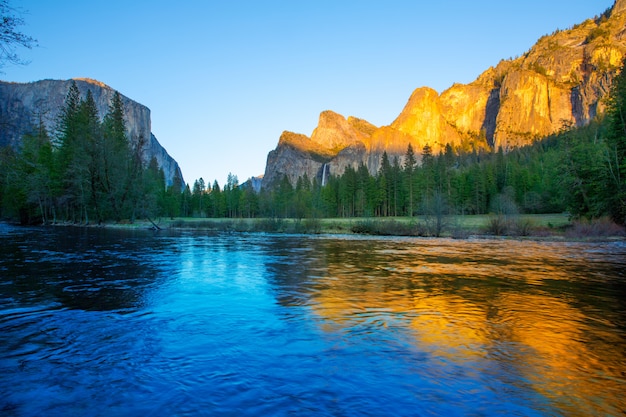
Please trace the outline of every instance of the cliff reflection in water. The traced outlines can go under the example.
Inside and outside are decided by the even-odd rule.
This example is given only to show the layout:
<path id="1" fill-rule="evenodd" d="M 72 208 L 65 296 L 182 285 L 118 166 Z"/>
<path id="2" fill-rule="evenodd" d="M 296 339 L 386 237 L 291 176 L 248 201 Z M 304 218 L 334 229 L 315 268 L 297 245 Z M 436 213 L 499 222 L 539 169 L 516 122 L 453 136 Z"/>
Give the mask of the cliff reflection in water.
<path id="1" fill-rule="evenodd" d="M 303 276 L 316 277 L 312 281 L 288 283 L 298 296 L 290 302 L 307 303 L 320 320 L 320 325 L 326 332 L 362 333 L 365 338 L 384 338 L 386 333 L 405 332 L 414 344 L 416 354 L 428 354 L 446 368 L 469 362 L 482 372 L 481 378 L 506 378 L 515 375 L 515 380 L 502 383 L 523 384 L 550 399 L 563 411 L 572 415 L 621 412 L 616 409 L 603 409 L 603 398 L 619 398 L 626 389 L 626 352 L 624 345 L 624 299 L 597 288 L 624 287 L 624 261 L 618 258 L 613 262 L 595 261 L 593 250 L 570 245 L 524 242 L 451 242 L 407 239 L 372 245 L 368 240 L 359 241 L 319 240 L 317 256 L 308 264 L 291 265 L 293 280 Z M 621 403 L 621 411 L 626 409 L 625 401 Z"/>
<path id="2" fill-rule="evenodd" d="M 405 416 L 426 415 L 621 415 L 626 408 L 626 336 L 625 273 L 626 246 L 623 242 L 595 244 L 540 243 L 508 241 L 474 241 L 253 234 L 213 234 L 171 231 L 107 230 L 84 228 L 18 228 L 0 223 L 0 414 L 16 416 L 49 415 L 277 415 Z"/>

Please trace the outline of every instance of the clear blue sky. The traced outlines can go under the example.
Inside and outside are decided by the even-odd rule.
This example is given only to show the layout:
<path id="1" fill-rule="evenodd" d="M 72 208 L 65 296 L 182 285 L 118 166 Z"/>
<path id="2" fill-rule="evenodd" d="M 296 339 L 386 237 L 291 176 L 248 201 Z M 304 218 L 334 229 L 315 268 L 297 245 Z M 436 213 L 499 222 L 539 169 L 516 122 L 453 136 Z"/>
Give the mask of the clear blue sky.
<path id="1" fill-rule="evenodd" d="M 429 86 L 441 92 L 456 82 L 470 83 L 484 70 L 504 59 L 524 54 L 542 35 L 566 28 L 602 13 L 613 4 L 613 0 L 526 0 L 522 1 L 468 0 L 387 0 L 383 1 L 299 0 L 282 1 L 192 0 L 168 1 L 152 0 L 10 0 L 11 4 L 27 11 L 22 31 L 39 40 L 40 48 L 19 51 L 30 65 L 5 67 L 0 79 L 19 82 L 80 77 L 95 78 L 152 109 L 152 130 L 160 142 L 179 163 L 190 186 L 197 177 L 223 185 L 229 172 L 238 176 L 240 182 L 263 173 L 268 152 L 275 148 L 283 129 L 310 135 L 323 109 L 363 118 L 378 126 L 392 123 L 416 87 Z"/>

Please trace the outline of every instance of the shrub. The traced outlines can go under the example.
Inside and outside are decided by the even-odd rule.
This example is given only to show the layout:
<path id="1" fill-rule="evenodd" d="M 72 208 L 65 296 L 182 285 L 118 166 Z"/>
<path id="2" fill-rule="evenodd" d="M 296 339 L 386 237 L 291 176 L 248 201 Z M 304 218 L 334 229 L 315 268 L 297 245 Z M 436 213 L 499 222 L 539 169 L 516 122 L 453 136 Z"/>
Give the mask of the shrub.
<path id="1" fill-rule="evenodd" d="M 595 219 L 580 219 L 573 222 L 571 227 L 566 232 L 566 236 L 573 238 L 602 237 L 626 236 L 626 231 L 623 226 L 617 224 L 607 217 L 602 217 Z"/>
<path id="2" fill-rule="evenodd" d="M 610 34 L 609 30 L 603 27 L 595 27 L 589 34 L 586 38 L 584 43 L 588 44 L 590 43 L 597 38 L 606 37 Z"/>
<path id="3" fill-rule="evenodd" d="M 408 224 L 394 220 L 374 220 L 368 219 L 355 223 L 351 229 L 352 233 L 387 236 L 426 236 L 425 229 L 417 223 L 412 222 Z"/>
<path id="4" fill-rule="evenodd" d="M 504 215 L 495 215 L 490 217 L 487 227 L 487 233 L 493 235 L 497 236 L 501 236 L 506 235 L 510 227 L 510 223 Z"/>
<path id="5" fill-rule="evenodd" d="M 277 218 L 268 218 L 260 221 L 257 224 L 258 231 L 267 232 L 276 232 L 281 231 L 284 223 L 283 219 Z"/>
<path id="6" fill-rule="evenodd" d="M 521 218 L 516 221 L 514 225 L 515 233 L 519 236 L 530 236 L 534 228 L 534 224 L 531 220 L 522 218 Z"/>
<path id="7" fill-rule="evenodd" d="M 451 230 L 451 237 L 454 239 L 466 239 L 470 236 L 470 232 L 467 230 L 461 227 L 462 226 L 455 225 Z"/>
<path id="8" fill-rule="evenodd" d="M 304 220 L 304 228 L 306 233 L 310 233 L 317 234 L 321 233 L 322 229 L 322 223 L 320 219 L 318 218 L 308 218 Z"/>
<path id="9" fill-rule="evenodd" d="M 371 234 L 372 226 L 372 221 L 370 220 L 366 220 L 364 221 L 360 221 L 356 223 L 351 227 L 351 231 L 356 234 Z"/>

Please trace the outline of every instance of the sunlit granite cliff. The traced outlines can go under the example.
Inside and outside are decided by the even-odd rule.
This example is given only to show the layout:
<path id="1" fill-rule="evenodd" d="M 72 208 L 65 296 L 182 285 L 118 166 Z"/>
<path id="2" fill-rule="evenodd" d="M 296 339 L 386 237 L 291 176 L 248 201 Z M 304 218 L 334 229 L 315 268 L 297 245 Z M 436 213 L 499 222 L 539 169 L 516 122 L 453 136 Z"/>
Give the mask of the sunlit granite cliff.
<path id="1" fill-rule="evenodd" d="M 18 145 L 23 135 L 31 129 L 41 119 L 49 132 L 54 133 L 60 112 L 64 104 L 72 80 L 43 80 L 30 83 L 13 83 L 0 81 L 0 146 L 10 145 L 14 146 Z M 172 184 L 175 178 L 183 179 L 179 165 L 160 144 L 151 132 L 151 124 L 150 109 L 122 95 L 129 139 L 134 142 L 142 138 L 145 142 L 143 152 L 143 159 L 147 162 L 154 157 L 159 165 L 164 170 L 167 184 Z M 100 82 L 88 79 L 74 79 L 83 99 L 86 97 L 87 91 L 91 91 L 101 117 L 105 116 L 115 90 Z"/>
<path id="2" fill-rule="evenodd" d="M 404 156 L 409 142 L 417 154 L 428 144 L 436 153 L 447 144 L 459 149 L 499 148 L 508 149 L 526 144 L 560 130 L 566 126 L 584 126 L 605 110 L 603 99 L 608 93 L 613 78 L 619 70 L 626 53 L 626 0 L 617 0 L 612 8 L 567 30 L 558 30 L 541 38 L 528 52 L 515 59 L 505 60 L 483 72 L 475 81 L 469 84 L 455 84 L 440 94 L 428 87 L 420 87 L 413 92 L 401 113 L 389 126 L 375 127 L 366 121 L 326 111 L 320 115 L 318 126 L 310 137 L 290 132 L 283 133 L 275 150 L 269 152 L 264 178 L 264 187 L 270 187 L 285 175 L 294 183 L 302 174 L 323 181 L 324 176 L 330 174 L 342 174 L 347 165 L 357 168 L 363 162 L 372 174 L 378 170 L 382 154 L 385 150 L 391 158 Z"/>

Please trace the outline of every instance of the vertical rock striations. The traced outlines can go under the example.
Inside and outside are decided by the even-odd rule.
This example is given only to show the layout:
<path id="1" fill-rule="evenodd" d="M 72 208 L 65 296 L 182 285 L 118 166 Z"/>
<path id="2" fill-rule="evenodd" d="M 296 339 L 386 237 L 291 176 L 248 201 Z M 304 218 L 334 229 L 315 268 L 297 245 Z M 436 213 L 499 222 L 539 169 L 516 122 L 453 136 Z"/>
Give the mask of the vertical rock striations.
<path id="1" fill-rule="evenodd" d="M 19 146 L 22 136 L 26 133 L 35 125 L 42 121 L 49 132 L 54 134 L 61 109 L 63 108 L 72 80 L 44 80 L 30 83 L 13 83 L 0 81 L 0 146 Z M 134 143 L 140 140 L 144 141 L 143 156 L 147 163 L 153 156 L 164 171 L 167 184 L 172 184 L 175 178 L 183 179 L 179 165 L 166 151 L 151 132 L 150 109 L 122 95 L 125 112 L 128 137 Z M 87 79 L 74 79 L 83 99 L 90 89 L 101 117 L 107 113 L 114 90 L 99 81 Z"/>
<path id="2" fill-rule="evenodd" d="M 372 174 L 378 170 L 382 153 L 386 151 L 390 157 L 402 158 L 410 143 L 418 154 L 428 144 L 436 153 L 448 145 L 465 150 L 501 147 L 505 150 L 526 144 L 556 132 L 565 127 L 586 125 L 604 110 L 603 98 L 607 95 L 613 78 L 619 70 L 626 55 L 626 0 L 617 0 L 612 8 L 601 15 L 583 22 L 567 30 L 559 30 L 543 37 L 524 55 L 512 60 L 502 60 L 497 66 L 489 68 L 470 84 L 455 84 L 441 94 L 427 87 L 416 89 L 397 118 L 388 126 L 376 127 L 362 120 L 344 117 L 329 111 L 320 114 L 320 121 L 310 138 L 300 134 L 297 141 L 284 140 L 284 133 L 277 147 L 268 157 L 263 186 L 271 187 L 275 180 L 286 174 L 293 184 L 305 172 L 310 177 L 314 175 L 321 179 L 323 165 L 333 174 L 341 174 L 347 166 L 366 165 Z"/>

